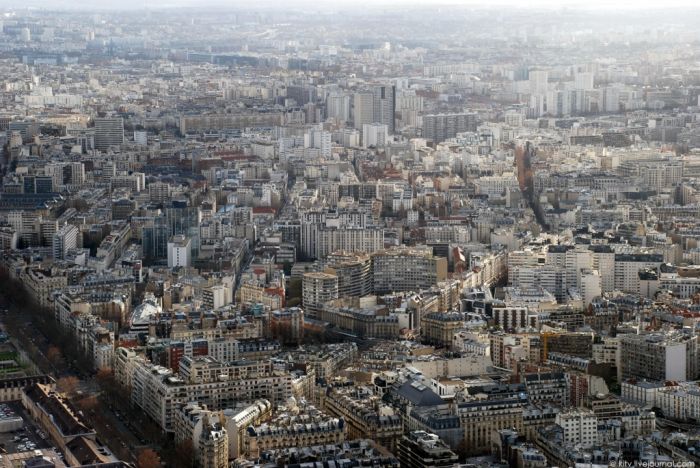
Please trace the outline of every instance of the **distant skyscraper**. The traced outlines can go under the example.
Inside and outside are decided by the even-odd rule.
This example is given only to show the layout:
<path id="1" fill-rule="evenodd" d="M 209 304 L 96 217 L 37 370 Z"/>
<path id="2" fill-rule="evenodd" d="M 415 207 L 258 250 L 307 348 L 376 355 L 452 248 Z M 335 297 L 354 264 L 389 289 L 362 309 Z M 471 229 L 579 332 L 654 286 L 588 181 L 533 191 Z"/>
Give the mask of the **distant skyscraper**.
<path id="1" fill-rule="evenodd" d="M 396 93 L 395 85 L 382 85 L 380 86 L 376 86 L 373 90 L 373 122 L 384 124 L 388 127 L 389 133 L 393 134 L 395 130 Z"/>
<path id="2" fill-rule="evenodd" d="M 308 103 L 312 103 L 316 101 L 317 95 L 317 91 L 315 87 L 311 86 L 299 86 L 291 85 L 287 87 L 286 93 L 288 98 L 294 99 L 298 106 L 302 106 Z"/>
<path id="3" fill-rule="evenodd" d="M 123 119 L 119 117 L 113 118 L 95 118 L 95 148 L 103 151 L 112 146 L 118 146 L 124 143 L 124 130 Z"/>
<path id="4" fill-rule="evenodd" d="M 374 97 L 373 93 L 365 92 L 355 93 L 353 100 L 354 114 L 354 127 L 359 130 L 362 130 L 364 124 L 370 124 L 374 122 Z"/>
<path id="5" fill-rule="evenodd" d="M 362 130 L 365 124 L 369 124 L 378 123 L 386 125 L 390 133 L 394 133 L 395 129 L 396 94 L 395 87 L 391 85 L 379 85 L 374 87 L 369 91 L 356 93 L 353 100 L 354 110 L 354 127 L 359 130 Z"/>
<path id="6" fill-rule="evenodd" d="M 143 221 L 143 237 L 142 244 L 144 257 L 149 261 L 160 259 L 167 257 L 167 248 L 170 230 L 165 216 L 157 216 L 159 217 L 145 218 Z"/>
<path id="7" fill-rule="evenodd" d="M 599 111 L 606 112 L 610 112 L 612 113 L 619 112 L 620 108 L 620 96 L 619 89 L 614 87 L 607 87 L 600 90 L 602 105 Z"/>
<path id="8" fill-rule="evenodd" d="M 541 70 L 534 70 L 529 72 L 530 92 L 533 94 L 541 94 L 546 92 L 548 88 L 548 72 Z"/>
<path id="9" fill-rule="evenodd" d="M 592 90 L 594 86 L 594 74 L 589 72 L 584 72 L 582 73 L 577 73 L 575 76 L 575 90 Z"/>
<path id="10" fill-rule="evenodd" d="M 350 96 L 345 94 L 330 94 L 326 101 L 326 113 L 328 118 L 334 118 L 343 121 L 350 121 Z"/>

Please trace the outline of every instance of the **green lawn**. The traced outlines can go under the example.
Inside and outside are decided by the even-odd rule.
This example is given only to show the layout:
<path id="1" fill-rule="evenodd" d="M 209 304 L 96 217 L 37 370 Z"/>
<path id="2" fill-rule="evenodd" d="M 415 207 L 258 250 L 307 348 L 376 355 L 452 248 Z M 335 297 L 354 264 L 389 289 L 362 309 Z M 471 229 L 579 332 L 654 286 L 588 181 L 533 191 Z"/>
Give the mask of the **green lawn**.
<path id="1" fill-rule="evenodd" d="M 0 352 L 0 361 L 11 360 L 16 360 L 17 358 L 17 352 L 8 351 L 6 352 Z"/>

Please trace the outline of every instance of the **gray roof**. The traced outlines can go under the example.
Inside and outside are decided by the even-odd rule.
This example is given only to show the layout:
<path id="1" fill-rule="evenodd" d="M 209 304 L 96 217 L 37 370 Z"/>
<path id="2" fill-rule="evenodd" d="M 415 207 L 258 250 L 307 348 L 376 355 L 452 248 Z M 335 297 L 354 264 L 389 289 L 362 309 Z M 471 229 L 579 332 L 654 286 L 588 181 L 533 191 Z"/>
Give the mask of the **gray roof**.
<path id="1" fill-rule="evenodd" d="M 442 398 L 429 388 L 419 382 L 411 380 L 408 380 L 396 389 L 397 395 L 409 401 L 415 406 L 436 406 L 445 404 L 445 402 Z"/>

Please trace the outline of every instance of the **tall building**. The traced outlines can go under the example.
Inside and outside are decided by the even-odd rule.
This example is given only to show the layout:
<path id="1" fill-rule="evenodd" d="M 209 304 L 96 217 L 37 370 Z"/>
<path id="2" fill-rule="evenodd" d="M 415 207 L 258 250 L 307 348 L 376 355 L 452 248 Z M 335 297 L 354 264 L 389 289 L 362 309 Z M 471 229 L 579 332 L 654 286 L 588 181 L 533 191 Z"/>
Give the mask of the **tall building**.
<path id="1" fill-rule="evenodd" d="M 663 255 L 659 254 L 615 254 L 614 273 L 614 289 L 631 293 L 639 293 L 639 270 L 658 269 L 663 261 Z"/>
<path id="2" fill-rule="evenodd" d="M 433 114 L 423 116 L 423 137 L 438 143 L 455 137 L 458 133 L 469 132 L 475 132 L 477 129 L 477 114 L 473 113 L 457 113 L 453 114 Z"/>
<path id="3" fill-rule="evenodd" d="M 373 267 L 373 285 L 375 293 L 389 293 L 399 291 L 416 291 L 429 288 L 447 278 L 447 258 L 434 256 L 431 250 L 408 248 L 395 248 L 374 253 L 372 257 Z"/>
<path id="4" fill-rule="evenodd" d="M 338 277 L 332 274 L 315 272 L 310 272 L 303 275 L 302 290 L 302 302 L 306 313 L 313 317 L 320 311 L 327 302 L 338 298 Z"/>
<path id="5" fill-rule="evenodd" d="M 120 117 L 114 117 L 110 118 L 94 118 L 95 128 L 95 148 L 99 150 L 103 151 L 113 146 L 118 146 L 124 143 L 124 130 L 123 119 Z"/>
<path id="6" fill-rule="evenodd" d="M 167 252 L 168 266 L 169 268 L 180 267 L 186 267 L 191 266 L 191 239 L 190 239 L 183 235 L 176 235 L 171 238 L 167 245 Z"/>
<path id="7" fill-rule="evenodd" d="M 142 246 L 144 258 L 149 261 L 166 258 L 168 251 L 168 242 L 170 235 L 167 220 L 165 216 L 158 216 L 139 219 L 143 222 L 142 232 Z"/>
<path id="8" fill-rule="evenodd" d="M 603 103 L 599 111 L 604 112 L 610 112 L 615 113 L 620 111 L 620 90 L 616 87 L 609 86 L 609 87 L 602 88 L 599 90 L 600 96 L 600 101 Z"/>
<path id="9" fill-rule="evenodd" d="M 389 133 L 393 134 L 395 131 L 396 91 L 395 86 L 391 85 L 380 85 L 373 88 L 373 122 L 379 123 L 387 125 Z"/>
<path id="10" fill-rule="evenodd" d="M 331 254 L 327 257 L 325 264 L 325 272 L 336 275 L 338 279 L 338 297 L 362 297 L 371 294 L 373 289 L 372 267 L 371 258 L 368 254 L 339 251 Z"/>
<path id="11" fill-rule="evenodd" d="M 530 92 L 533 94 L 542 94 L 546 92 L 548 88 L 548 72 L 543 70 L 532 70 L 529 72 L 529 76 Z"/>
<path id="12" fill-rule="evenodd" d="M 301 85 L 291 85 L 287 87 L 286 93 L 288 98 L 294 99 L 298 106 L 302 106 L 308 103 L 312 103 L 316 101 L 317 95 L 317 90 L 315 86 Z"/>
<path id="13" fill-rule="evenodd" d="M 148 133 L 145 131 L 134 131 L 134 142 L 139 145 L 143 146 L 147 146 L 148 144 Z"/>
<path id="14" fill-rule="evenodd" d="M 374 94 L 370 92 L 359 92 L 354 94 L 353 99 L 353 120 L 355 129 L 362 130 L 364 124 L 370 124 L 375 122 L 374 117 Z"/>
<path id="15" fill-rule="evenodd" d="M 378 227 L 364 226 L 351 226 L 347 225 L 336 228 L 314 223 L 304 223 L 301 227 L 301 245 L 300 251 L 301 255 L 312 258 L 321 259 L 333 252 L 340 250 L 354 252 L 373 252 L 384 247 L 384 229 Z"/>
<path id="16" fill-rule="evenodd" d="M 377 123 L 386 125 L 389 133 L 393 134 L 395 130 L 396 92 L 395 87 L 390 85 L 377 85 L 370 91 L 364 91 L 355 93 L 353 98 L 354 116 L 354 128 L 359 130 L 363 129 L 363 125 Z"/>
<path id="17" fill-rule="evenodd" d="M 661 333 L 648 334 L 624 334 L 619 337 L 621 372 L 623 379 L 643 379 L 659 381 L 670 380 L 680 381 L 695 380 L 698 376 L 698 364 L 697 337 L 678 333 Z"/>
<path id="18" fill-rule="evenodd" d="M 346 122 L 350 120 L 351 103 L 350 96 L 346 94 L 330 94 L 326 100 L 326 114 L 328 118 L 334 118 Z"/>
<path id="19" fill-rule="evenodd" d="M 584 90 L 588 91 L 593 90 L 594 84 L 594 74 L 590 72 L 582 72 L 575 75 L 574 86 L 576 90 Z"/>
<path id="20" fill-rule="evenodd" d="M 78 228 L 69 224 L 67 224 L 59 229 L 53 236 L 53 244 L 52 246 L 54 259 L 63 259 L 68 251 L 68 250 L 73 249 L 78 247 L 78 242 L 80 233 Z"/>
<path id="21" fill-rule="evenodd" d="M 219 284 L 203 288 L 202 293 L 202 298 L 203 306 L 211 310 L 215 310 L 224 306 L 231 302 L 227 299 L 227 293 L 226 288 L 223 284 Z"/>

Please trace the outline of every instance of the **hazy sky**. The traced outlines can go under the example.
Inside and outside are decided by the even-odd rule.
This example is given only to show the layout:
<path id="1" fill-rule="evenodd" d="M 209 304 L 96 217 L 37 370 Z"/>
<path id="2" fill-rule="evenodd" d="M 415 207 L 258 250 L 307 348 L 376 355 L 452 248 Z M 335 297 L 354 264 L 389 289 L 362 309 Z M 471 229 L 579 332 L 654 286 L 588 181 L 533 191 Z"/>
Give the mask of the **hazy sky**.
<path id="1" fill-rule="evenodd" d="M 700 9 L 700 0 L 668 0 L 664 1 L 652 0 L 459 0 L 257 0 L 252 2 L 248 0 L 92 0 L 87 4 L 82 0 L 0 0 L 0 7 L 22 9 L 28 7 L 36 7 L 52 9 L 61 8 L 71 8 L 85 10 L 92 8 L 112 8 L 116 9 L 127 8 L 153 8 L 212 6 L 239 8 L 243 9 L 272 8 L 290 9 L 296 7 L 304 7 L 312 9 L 331 9 L 335 7 L 343 7 L 363 5 L 396 7 L 402 5 L 413 6 L 446 5 L 460 5 L 480 7 L 497 6 L 508 6 L 522 8 L 551 8 L 560 9 L 564 7 L 590 9 L 614 9 L 645 10 L 677 8 L 689 8 Z"/>

